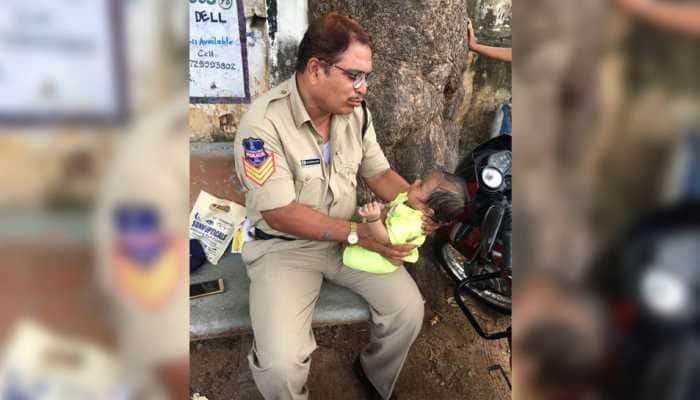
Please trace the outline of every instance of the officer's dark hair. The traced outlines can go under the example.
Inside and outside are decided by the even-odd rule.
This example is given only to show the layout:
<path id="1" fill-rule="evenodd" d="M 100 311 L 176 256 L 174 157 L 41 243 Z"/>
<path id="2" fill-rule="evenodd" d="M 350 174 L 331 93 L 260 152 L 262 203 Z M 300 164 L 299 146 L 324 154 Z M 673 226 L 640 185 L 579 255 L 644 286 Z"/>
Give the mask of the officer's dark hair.
<path id="1" fill-rule="evenodd" d="M 359 23 L 350 17 L 339 14 L 335 12 L 330 12 L 320 16 L 311 23 L 303 37 L 298 49 L 297 56 L 297 60 L 295 68 L 297 72 L 303 73 L 309 60 L 314 57 L 324 61 L 329 65 L 324 65 L 324 69 L 327 71 L 333 63 L 337 62 L 341 54 L 346 51 L 352 42 L 357 42 L 368 46 L 372 49 L 372 42 L 370 36 L 359 24 Z"/>
<path id="2" fill-rule="evenodd" d="M 442 171 L 437 171 L 438 177 L 440 181 L 439 185 L 429 194 L 426 204 L 433 210 L 434 214 L 432 218 L 436 222 L 441 223 L 450 222 L 456 220 L 464 211 L 467 195 L 467 189 L 463 181 L 457 176 L 448 172 Z"/>

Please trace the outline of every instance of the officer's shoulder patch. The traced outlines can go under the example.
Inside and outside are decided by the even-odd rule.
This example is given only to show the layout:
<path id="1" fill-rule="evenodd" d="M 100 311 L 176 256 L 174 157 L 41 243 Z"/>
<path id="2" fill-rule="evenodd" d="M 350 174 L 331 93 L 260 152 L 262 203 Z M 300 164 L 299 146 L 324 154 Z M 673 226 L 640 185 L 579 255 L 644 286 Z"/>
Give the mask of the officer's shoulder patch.
<path id="1" fill-rule="evenodd" d="M 244 174 L 247 178 L 259 186 L 263 185 L 275 171 L 275 158 L 273 152 L 267 152 L 264 147 L 264 141 L 259 138 L 248 137 L 242 140 L 242 144 L 244 152 L 242 159 Z"/>
<path id="2" fill-rule="evenodd" d="M 116 207 L 112 216 L 114 239 L 112 247 L 112 274 L 118 291 L 128 300 L 150 311 L 156 311 L 171 299 L 179 285 L 185 282 L 184 269 L 179 252 L 178 241 L 163 231 L 157 209 L 151 205 L 136 203 L 128 203 Z"/>

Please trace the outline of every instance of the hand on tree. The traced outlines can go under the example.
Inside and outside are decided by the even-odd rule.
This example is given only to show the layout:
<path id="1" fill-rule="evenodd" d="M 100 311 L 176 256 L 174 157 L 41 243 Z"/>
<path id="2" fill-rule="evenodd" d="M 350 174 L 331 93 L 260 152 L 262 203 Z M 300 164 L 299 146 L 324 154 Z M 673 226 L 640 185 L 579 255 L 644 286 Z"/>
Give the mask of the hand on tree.
<path id="1" fill-rule="evenodd" d="M 640 5 L 641 1 L 639 0 L 616 0 L 614 1 L 619 8 L 624 11 L 630 11 L 635 9 Z"/>
<path id="2" fill-rule="evenodd" d="M 467 18 L 468 26 L 468 45 L 471 51 L 478 43 L 474 32 L 472 21 L 470 18 Z"/>

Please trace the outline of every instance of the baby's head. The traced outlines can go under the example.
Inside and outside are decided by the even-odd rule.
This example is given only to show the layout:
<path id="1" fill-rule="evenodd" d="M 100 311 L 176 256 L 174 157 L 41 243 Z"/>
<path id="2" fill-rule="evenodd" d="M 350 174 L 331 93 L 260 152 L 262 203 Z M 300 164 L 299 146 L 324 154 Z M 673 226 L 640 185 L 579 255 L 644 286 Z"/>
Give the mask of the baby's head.
<path id="1" fill-rule="evenodd" d="M 408 193 L 408 205 L 413 208 L 424 212 L 428 209 L 432 209 L 433 213 L 433 220 L 437 222 L 450 222 L 457 218 L 464 210 L 467 194 L 466 187 L 459 177 L 449 173 L 441 171 L 434 171 L 422 179 L 418 179 L 411 184 Z"/>

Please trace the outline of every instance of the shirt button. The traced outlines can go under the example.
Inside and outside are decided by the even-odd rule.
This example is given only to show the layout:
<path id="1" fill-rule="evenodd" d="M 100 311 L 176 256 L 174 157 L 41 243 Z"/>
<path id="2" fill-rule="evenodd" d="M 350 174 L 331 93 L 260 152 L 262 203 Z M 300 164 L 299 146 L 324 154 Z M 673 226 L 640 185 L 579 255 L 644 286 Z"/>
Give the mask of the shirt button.
<path id="1" fill-rule="evenodd" d="M 282 89 L 281 94 L 285 95 L 289 92 L 287 90 L 283 90 Z"/>

